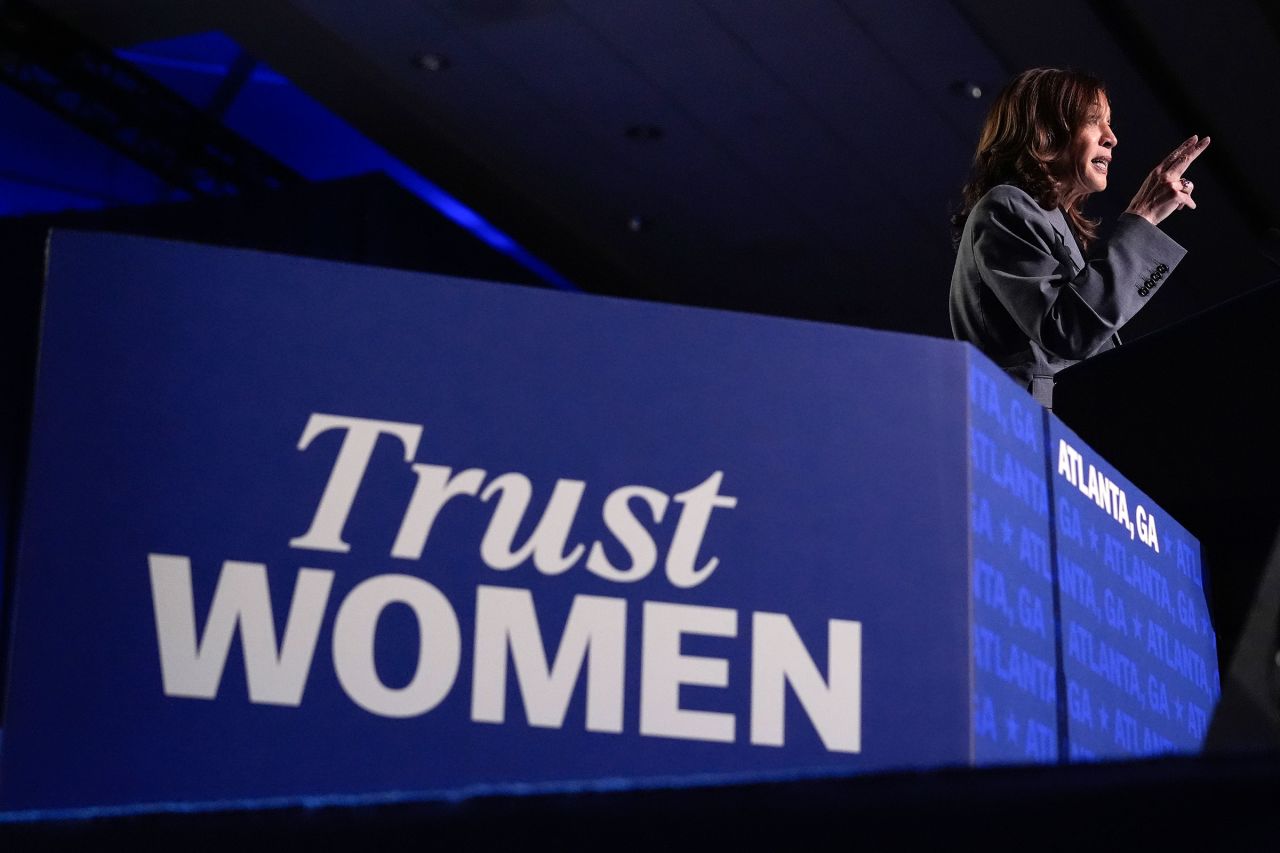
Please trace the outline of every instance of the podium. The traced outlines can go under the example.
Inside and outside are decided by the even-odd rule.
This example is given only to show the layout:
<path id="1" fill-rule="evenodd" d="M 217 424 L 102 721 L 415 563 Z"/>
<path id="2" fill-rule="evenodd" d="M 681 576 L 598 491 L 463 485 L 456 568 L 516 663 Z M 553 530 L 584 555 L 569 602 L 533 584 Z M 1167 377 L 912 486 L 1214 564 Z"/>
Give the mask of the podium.
<path id="1" fill-rule="evenodd" d="M 1280 281 L 1265 284 L 1174 325 L 1060 372 L 1055 389 L 1054 412 L 1200 539 L 1206 574 L 1206 589 L 1217 633 L 1220 667 L 1224 675 L 1238 655 L 1248 654 L 1246 679 L 1261 691 L 1271 689 L 1260 683 L 1276 649 L 1275 602 L 1264 601 L 1263 582 L 1280 523 L 1280 446 L 1275 425 L 1268 416 L 1267 399 L 1273 395 L 1275 369 L 1267 351 L 1280 315 Z M 1280 728 L 1269 734 L 1270 746 L 1280 746 Z M 1253 616 L 1265 617 L 1253 625 L 1251 638 L 1244 637 Z"/>
<path id="2" fill-rule="evenodd" d="M 29 446 L 14 564 L 13 624 L 0 768 L 0 821 L 202 810 L 469 800 L 478 797 L 741 786 L 1011 764 L 1069 764 L 1196 752 L 1220 690 L 1195 537 L 973 347 L 949 340 L 565 293 L 254 252 L 91 233 L 57 232 L 50 238 Z"/>

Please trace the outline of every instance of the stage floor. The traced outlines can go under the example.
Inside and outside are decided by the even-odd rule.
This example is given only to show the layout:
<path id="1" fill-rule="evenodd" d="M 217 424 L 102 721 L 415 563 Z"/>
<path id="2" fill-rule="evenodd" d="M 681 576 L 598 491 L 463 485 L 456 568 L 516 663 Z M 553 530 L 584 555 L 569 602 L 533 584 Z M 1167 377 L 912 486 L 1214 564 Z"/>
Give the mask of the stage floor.
<path id="1" fill-rule="evenodd" d="M 404 802 L 377 806 L 261 809 L 187 814 L 154 814 L 0 825 L 2 849 L 98 849 L 114 843 L 140 849 L 164 846 L 185 851 L 273 851 L 283 845 L 326 850 L 517 850 L 534 843 L 557 850 L 721 850 L 729 848 L 795 850 L 935 849 L 965 847 L 983 850 L 1196 850 L 1273 851 L 1277 848 L 1276 803 L 1280 798 L 1280 752 L 1232 756 L 1184 757 L 1081 766 L 963 769 L 738 786 L 524 796 L 479 797 L 457 802 Z"/>

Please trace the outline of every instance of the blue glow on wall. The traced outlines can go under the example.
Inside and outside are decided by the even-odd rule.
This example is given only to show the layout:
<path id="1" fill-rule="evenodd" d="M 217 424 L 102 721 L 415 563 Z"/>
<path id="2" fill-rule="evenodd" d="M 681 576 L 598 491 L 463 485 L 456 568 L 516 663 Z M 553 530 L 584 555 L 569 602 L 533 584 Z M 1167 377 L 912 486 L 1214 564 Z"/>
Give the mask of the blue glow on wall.
<path id="1" fill-rule="evenodd" d="M 508 256 L 554 287 L 571 291 L 580 289 L 454 196 L 381 148 L 276 72 L 257 62 L 237 91 L 220 91 L 234 84 L 231 73 L 244 54 L 238 43 L 220 32 L 209 32 L 138 45 L 116 51 L 117 56 L 131 63 L 197 106 L 206 107 L 230 96 L 221 118 L 226 127 L 280 160 L 310 181 L 325 181 L 382 171 L 411 193 L 492 248 Z M 0 171 L 0 216 L 102 208 L 125 204 L 156 204 L 186 198 L 122 156 L 7 89 L 0 89 L 0 113 L 8 118 L 0 132 L 0 155 L 8 166 Z"/>

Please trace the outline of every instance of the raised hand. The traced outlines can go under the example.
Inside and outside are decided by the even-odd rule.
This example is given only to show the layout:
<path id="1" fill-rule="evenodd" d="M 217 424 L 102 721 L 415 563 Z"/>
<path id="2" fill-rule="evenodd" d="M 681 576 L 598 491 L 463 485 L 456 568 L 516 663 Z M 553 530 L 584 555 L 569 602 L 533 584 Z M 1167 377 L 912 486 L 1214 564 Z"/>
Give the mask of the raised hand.
<path id="1" fill-rule="evenodd" d="M 1193 182 L 1183 177 L 1183 173 L 1189 166 L 1209 145 L 1210 137 L 1192 136 L 1181 144 L 1147 175 L 1128 207 L 1125 211 L 1142 217 L 1153 224 L 1157 224 L 1174 212 L 1185 207 L 1195 209 L 1196 205 L 1191 195 L 1194 188 Z"/>

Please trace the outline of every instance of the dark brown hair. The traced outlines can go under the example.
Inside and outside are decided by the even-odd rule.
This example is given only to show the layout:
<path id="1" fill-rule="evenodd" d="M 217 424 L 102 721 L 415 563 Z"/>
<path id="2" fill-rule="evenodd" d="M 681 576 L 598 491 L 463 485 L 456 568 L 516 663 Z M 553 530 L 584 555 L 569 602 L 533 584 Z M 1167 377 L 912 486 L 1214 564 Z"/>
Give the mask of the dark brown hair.
<path id="1" fill-rule="evenodd" d="M 1097 221 L 1085 217 L 1081 209 L 1087 194 L 1064 195 L 1051 170 L 1054 164 L 1068 152 L 1076 132 L 1086 123 L 1092 110 L 1106 91 L 1101 79 L 1078 71 L 1034 67 L 1018 75 L 998 94 L 988 113 L 981 132 L 969 181 L 963 186 L 961 207 L 951 218 L 954 242 L 958 243 L 965 222 L 976 203 L 994 186 L 1007 183 L 1021 188 L 1046 209 L 1061 208 L 1083 250 L 1097 236 Z"/>

